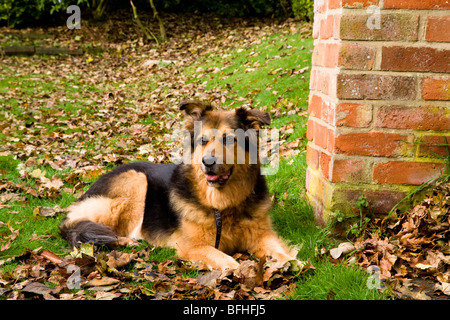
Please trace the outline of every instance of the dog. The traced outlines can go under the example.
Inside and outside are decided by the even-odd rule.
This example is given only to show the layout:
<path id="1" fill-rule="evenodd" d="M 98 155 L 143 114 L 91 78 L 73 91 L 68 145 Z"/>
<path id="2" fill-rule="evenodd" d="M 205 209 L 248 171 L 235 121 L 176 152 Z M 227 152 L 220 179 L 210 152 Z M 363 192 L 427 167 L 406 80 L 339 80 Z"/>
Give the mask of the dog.
<path id="1" fill-rule="evenodd" d="M 179 105 L 179 109 L 185 112 L 184 128 L 190 137 L 191 150 L 188 156 L 192 163 L 168 164 L 157 164 L 141 161 L 124 164 L 100 177 L 81 197 L 68 208 L 68 214 L 60 224 L 60 234 L 73 246 L 79 246 L 81 242 L 99 245 L 124 245 L 136 243 L 136 240 L 143 239 L 153 246 L 167 246 L 175 249 L 179 258 L 196 262 L 201 261 L 214 269 L 235 269 L 240 265 L 231 255 L 235 252 L 247 252 L 258 257 L 268 256 L 278 261 L 284 262 L 296 259 L 295 255 L 272 229 L 269 213 L 272 204 L 265 178 L 261 173 L 261 161 L 250 154 L 257 149 L 258 140 L 246 132 L 258 133 L 262 126 L 270 124 L 270 115 L 266 112 L 242 107 L 231 111 L 216 111 L 213 106 L 192 100 L 186 100 Z M 239 132 L 245 132 L 244 139 L 236 139 Z M 230 155 L 234 155 L 232 163 L 228 162 Z"/>

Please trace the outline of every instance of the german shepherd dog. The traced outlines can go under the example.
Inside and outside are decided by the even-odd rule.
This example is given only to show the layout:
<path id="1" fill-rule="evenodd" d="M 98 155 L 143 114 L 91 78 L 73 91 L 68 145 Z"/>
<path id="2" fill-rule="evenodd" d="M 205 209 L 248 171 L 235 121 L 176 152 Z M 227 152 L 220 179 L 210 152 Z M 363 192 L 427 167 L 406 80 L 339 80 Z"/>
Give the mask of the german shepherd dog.
<path id="1" fill-rule="evenodd" d="M 294 260 L 295 256 L 273 231 L 268 213 L 271 207 L 271 200 L 258 156 L 256 163 L 250 163 L 250 149 L 251 139 L 246 138 L 243 143 L 238 143 L 235 135 L 230 134 L 238 129 L 258 131 L 262 126 L 270 124 L 270 117 L 268 113 L 253 109 L 239 108 L 234 111 L 215 111 L 212 106 L 191 100 L 180 103 L 179 109 L 185 111 L 184 129 L 190 133 L 192 146 L 191 163 L 171 164 L 155 164 L 147 162 L 133 162 L 122 165 L 99 178 L 84 195 L 68 208 L 68 213 L 60 226 L 61 235 L 74 247 L 82 243 L 92 243 L 96 245 L 123 245 L 136 243 L 137 239 L 143 239 L 153 246 L 167 246 L 175 249 L 180 258 L 193 261 L 202 261 L 214 269 L 236 269 L 240 264 L 229 255 L 235 252 L 248 252 L 258 257 L 268 256 L 281 262 Z M 218 212 L 221 218 L 221 235 L 218 240 L 219 226 L 215 217 Z M 225 159 L 227 153 L 235 154 L 235 161 L 231 163 Z M 238 163 L 236 154 L 241 152 L 246 158 Z M 197 123 L 201 123 L 201 130 L 194 130 Z M 211 136 L 212 128 L 216 133 Z"/>

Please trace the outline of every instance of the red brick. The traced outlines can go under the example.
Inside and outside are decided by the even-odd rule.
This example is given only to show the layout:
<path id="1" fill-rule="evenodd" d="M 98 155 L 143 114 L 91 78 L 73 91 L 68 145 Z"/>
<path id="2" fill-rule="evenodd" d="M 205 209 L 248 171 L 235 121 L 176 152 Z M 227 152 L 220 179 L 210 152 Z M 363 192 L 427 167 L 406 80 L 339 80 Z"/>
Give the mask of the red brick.
<path id="1" fill-rule="evenodd" d="M 314 69 L 312 71 L 310 85 L 310 89 L 321 92 L 327 95 L 332 98 L 336 96 L 336 74 L 322 70 Z"/>
<path id="2" fill-rule="evenodd" d="M 408 135 L 393 133 L 371 132 L 361 132 L 355 133 L 341 134 L 335 138 L 335 153 L 350 155 L 377 156 L 391 157 L 394 156 L 400 156 L 406 154 L 412 148 L 404 141 L 408 141 L 409 137 Z"/>
<path id="3" fill-rule="evenodd" d="M 369 204 L 369 209 L 376 214 L 385 214 L 389 213 L 391 209 L 401 201 L 407 195 L 403 192 L 386 190 L 366 190 L 363 195 L 367 198 L 366 199 Z"/>
<path id="4" fill-rule="evenodd" d="M 374 182 L 385 184 L 401 184 L 420 185 L 432 179 L 437 178 L 442 174 L 446 164 L 441 163 L 419 162 L 395 161 L 391 161 L 393 162 L 381 163 L 375 166 L 373 170 L 373 178 Z"/>
<path id="5" fill-rule="evenodd" d="M 377 5 L 378 7 L 379 1 L 380 0 L 342 0 L 342 6 L 346 8 L 358 8 L 367 7 L 371 5 Z"/>
<path id="6" fill-rule="evenodd" d="M 312 66 L 323 66 L 332 68 L 338 66 L 339 50 L 339 45 L 337 44 L 318 43 L 314 48 L 312 59 Z"/>
<path id="7" fill-rule="evenodd" d="M 341 0 L 328 0 L 328 9 L 334 9 L 341 8 Z"/>
<path id="8" fill-rule="evenodd" d="M 323 102 L 321 97 L 317 95 L 313 94 L 310 95 L 308 110 L 309 114 L 314 117 L 319 118 L 321 117 L 322 104 Z"/>
<path id="9" fill-rule="evenodd" d="M 332 125 L 334 125 L 335 120 L 335 116 L 336 106 L 334 102 L 331 102 L 327 100 L 323 100 L 321 112 L 321 119 L 326 122 Z"/>
<path id="10" fill-rule="evenodd" d="M 314 18 L 313 29 L 312 35 L 314 39 L 318 39 L 319 38 L 320 30 L 321 19 L 316 15 Z"/>
<path id="11" fill-rule="evenodd" d="M 325 54 L 324 65 L 326 67 L 332 68 L 338 66 L 339 52 L 340 45 L 338 44 L 327 44 L 325 50 L 326 50 Z"/>
<path id="12" fill-rule="evenodd" d="M 434 130 L 438 131 L 450 129 L 450 109 L 443 107 L 419 107 L 397 106 L 382 106 L 378 112 L 375 125 L 378 127 L 388 128 L 403 129 L 428 130 Z"/>
<path id="13" fill-rule="evenodd" d="M 446 0 L 385 0 L 384 7 L 386 9 L 450 9 L 450 1 Z"/>
<path id="14" fill-rule="evenodd" d="M 312 147 L 308 145 L 307 147 L 306 158 L 307 163 L 309 167 L 315 170 L 317 170 L 319 167 L 319 161 L 320 155 L 319 151 Z"/>
<path id="15" fill-rule="evenodd" d="M 311 173 L 310 175 L 311 170 L 309 166 L 306 171 L 305 183 L 305 187 L 308 192 L 309 192 L 310 188 Z"/>
<path id="16" fill-rule="evenodd" d="M 427 47 L 411 47 L 394 46 L 390 47 L 382 47 L 382 57 L 381 70 L 407 71 L 420 71 L 443 72 L 450 72 L 450 50 L 439 49 Z"/>
<path id="17" fill-rule="evenodd" d="M 365 162 L 361 160 L 345 159 L 334 159 L 333 164 L 331 178 L 330 177 L 331 182 L 346 182 L 351 183 L 366 182 L 370 182 L 366 170 L 367 166 Z"/>
<path id="18" fill-rule="evenodd" d="M 318 146 L 331 152 L 334 145 L 334 130 L 331 129 L 317 122 L 315 122 L 313 128 L 313 133 L 312 131 L 313 139 L 314 143 Z"/>
<path id="19" fill-rule="evenodd" d="M 340 20 L 340 38 L 343 40 L 387 40 L 391 41 L 395 40 L 402 41 L 416 41 L 418 38 L 418 34 L 419 16 L 415 14 L 405 13 L 397 13 L 393 14 L 380 14 L 380 29 L 367 27 L 367 22 L 370 15 L 358 15 L 344 14 Z"/>
<path id="20" fill-rule="evenodd" d="M 321 66 L 323 65 L 324 55 L 324 50 L 325 44 L 321 42 L 318 42 L 314 47 L 311 59 L 312 66 Z"/>
<path id="21" fill-rule="evenodd" d="M 325 227 L 326 225 L 323 214 L 324 214 L 324 210 L 325 211 L 323 203 L 314 198 L 311 198 L 312 202 L 314 214 L 314 219 L 321 228 Z"/>
<path id="22" fill-rule="evenodd" d="M 331 156 L 323 152 L 321 152 L 320 155 L 319 164 L 320 162 L 320 167 L 322 174 L 323 177 L 329 180 L 330 176 L 330 172 Z"/>
<path id="23" fill-rule="evenodd" d="M 397 76 L 385 75 L 363 74 L 339 74 L 337 80 L 337 97 L 341 99 L 364 99 L 375 100 L 379 99 L 388 100 L 409 100 L 415 98 L 415 78 L 412 76 Z"/>
<path id="24" fill-rule="evenodd" d="M 306 137 L 308 141 L 313 141 L 314 135 L 314 129 L 315 121 L 310 118 L 307 123 L 307 126 Z"/>
<path id="25" fill-rule="evenodd" d="M 339 52 L 339 58 L 338 65 L 343 68 L 347 69 L 366 70 L 372 70 L 375 59 L 376 53 L 376 49 L 375 47 L 359 44 L 355 44 L 345 43 L 341 45 Z"/>
<path id="26" fill-rule="evenodd" d="M 322 203 L 323 203 L 325 196 L 325 181 L 320 173 L 315 171 L 310 168 L 308 168 L 307 173 L 307 189 L 309 194 Z"/>
<path id="27" fill-rule="evenodd" d="M 328 16 L 322 18 L 320 22 L 320 27 L 319 38 L 322 39 L 328 39 L 333 37 L 334 31 L 334 15 L 326 15 Z"/>
<path id="28" fill-rule="evenodd" d="M 450 76 L 433 76 L 431 77 L 427 77 L 422 80 L 422 98 L 425 100 L 442 100 L 446 101 L 450 100 Z"/>
<path id="29" fill-rule="evenodd" d="M 446 136 L 429 135 L 422 137 L 418 144 L 419 146 L 419 157 L 429 157 L 444 158 L 450 156 L 450 135 Z"/>
<path id="30" fill-rule="evenodd" d="M 336 108 L 336 121 L 335 126 L 359 127 L 368 127 L 372 121 L 372 107 L 365 105 L 353 103 L 339 103 Z"/>
<path id="31" fill-rule="evenodd" d="M 335 104 L 325 99 L 318 95 L 312 94 L 310 97 L 308 110 L 310 115 L 320 119 L 334 126 L 335 110 Z"/>
<path id="32" fill-rule="evenodd" d="M 386 214 L 398 203 L 407 195 L 402 192 L 397 191 L 381 190 L 349 190 L 344 189 L 336 191 L 333 197 L 340 200 L 342 206 L 348 207 L 350 206 L 356 208 L 356 204 L 360 196 L 365 196 L 369 204 L 370 211 L 376 214 Z"/>
<path id="33" fill-rule="evenodd" d="M 340 28 L 341 14 L 336 14 L 338 15 L 334 15 L 334 17 L 333 38 L 338 39 L 340 39 Z"/>
<path id="34" fill-rule="evenodd" d="M 444 16 L 442 17 L 428 17 L 427 24 L 426 33 L 425 37 L 426 41 L 445 42 L 450 42 L 450 16 Z"/>
<path id="35" fill-rule="evenodd" d="M 314 68 L 312 68 L 310 75 L 309 89 L 312 91 L 314 91 L 316 90 L 318 74 L 320 71 Z"/>
<path id="36" fill-rule="evenodd" d="M 327 4 L 328 0 L 317 0 L 319 1 L 314 1 L 314 11 L 317 12 L 322 13 L 326 11 L 327 9 Z"/>
<path id="37" fill-rule="evenodd" d="M 335 152 L 334 151 L 335 145 L 335 132 L 334 130 L 330 130 L 329 132 L 328 139 L 327 151 L 331 153 Z"/>

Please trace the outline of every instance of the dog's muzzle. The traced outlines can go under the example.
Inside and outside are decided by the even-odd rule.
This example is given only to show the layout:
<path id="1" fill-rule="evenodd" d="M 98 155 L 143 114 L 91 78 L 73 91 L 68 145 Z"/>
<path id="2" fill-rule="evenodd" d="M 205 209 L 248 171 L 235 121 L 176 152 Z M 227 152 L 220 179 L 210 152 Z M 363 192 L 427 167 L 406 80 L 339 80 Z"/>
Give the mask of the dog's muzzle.
<path id="1" fill-rule="evenodd" d="M 203 170 L 205 173 L 208 184 L 212 186 L 217 185 L 224 185 L 229 179 L 233 171 L 233 167 L 224 172 L 219 172 L 222 171 L 220 165 L 217 164 L 217 158 L 211 155 L 207 155 L 202 158 Z"/>

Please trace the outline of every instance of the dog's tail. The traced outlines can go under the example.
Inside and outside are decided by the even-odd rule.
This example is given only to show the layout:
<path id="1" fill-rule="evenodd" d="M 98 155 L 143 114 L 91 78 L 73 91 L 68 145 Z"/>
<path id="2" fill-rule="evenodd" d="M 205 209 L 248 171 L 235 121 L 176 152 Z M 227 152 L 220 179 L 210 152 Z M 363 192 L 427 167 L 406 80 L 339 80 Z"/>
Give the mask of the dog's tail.
<path id="1" fill-rule="evenodd" d="M 87 243 L 100 246 L 101 245 L 111 246 L 115 246 L 118 240 L 118 235 L 113 231 L 111 227 L 102 224 L 87 220 L 80 221 L 75 223 L 71 221 L 66 217 L 61 223 L 60 228 L 60 235 L 69 242 L 70 245 L 77 247 L 79 247 L 81 243 Z"/>

